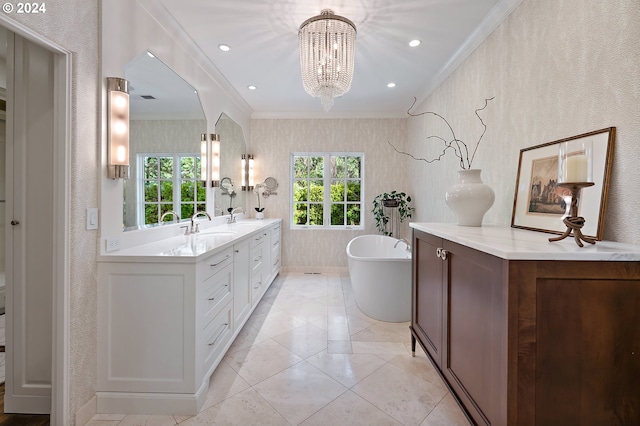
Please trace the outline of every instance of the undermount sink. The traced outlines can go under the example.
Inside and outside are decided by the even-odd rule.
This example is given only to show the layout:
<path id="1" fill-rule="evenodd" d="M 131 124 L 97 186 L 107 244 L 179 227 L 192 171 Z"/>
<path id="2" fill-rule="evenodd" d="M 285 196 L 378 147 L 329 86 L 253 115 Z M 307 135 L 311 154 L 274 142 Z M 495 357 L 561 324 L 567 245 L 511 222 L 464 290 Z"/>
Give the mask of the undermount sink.
<path id="1" fill-rule="evenodd" d="M 206 235 L 213 236 L 227 236 L 232 237 L 237 235 L 237 232 L 228 230 L 224 230 L 212 228 L 213 229 L 206 229 L 201 231 L 194 235 L 208 236 Z"/>

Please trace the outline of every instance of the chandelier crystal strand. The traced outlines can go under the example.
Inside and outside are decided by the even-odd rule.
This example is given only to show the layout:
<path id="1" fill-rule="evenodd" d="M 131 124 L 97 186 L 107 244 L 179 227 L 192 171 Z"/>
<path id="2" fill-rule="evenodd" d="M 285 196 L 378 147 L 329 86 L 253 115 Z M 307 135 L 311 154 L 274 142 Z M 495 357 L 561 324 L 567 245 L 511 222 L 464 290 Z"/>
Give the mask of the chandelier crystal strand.
<path id="1" fill-rule="evenodd" d="M 326 9 L 317 16 L 310 18 L 301 25 L 299 32 L 301 71 L 304 90 L 312 96 L 320 98 L 324 110 L 328 112 L 334 103 L 334 98 L 339 97 L 349 91 L 353 75 L 356 31 L 355 26 L 350 20 L 333 14 L 332 10 Z"/>

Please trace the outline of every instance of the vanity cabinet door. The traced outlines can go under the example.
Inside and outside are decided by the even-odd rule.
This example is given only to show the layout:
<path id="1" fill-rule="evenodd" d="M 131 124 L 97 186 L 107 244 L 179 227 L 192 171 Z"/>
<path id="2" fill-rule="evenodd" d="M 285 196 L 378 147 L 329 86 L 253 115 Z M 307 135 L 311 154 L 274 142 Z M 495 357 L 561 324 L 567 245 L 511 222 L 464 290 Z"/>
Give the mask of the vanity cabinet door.
<path id="1" fill-rule="evenodd" d="M 414 259 L 413 266 L 413 297 L 412 328 L 415 336 L 438 366 L 442 361 L 443 329 L 443 306 L 444 302 L 443 281 L 443 262 L 439 255 L 442 244 L 442 239 L 423 233 L 414 231 L 413 252 Z"/>
<path id="2" fill-rule="evenodd" d="M 441 367 L 443 374 L 468 411 L 476 424 L 489 424 L 494 425 L 505 424 L 506 416 L 507 366 L 507 286 L 503 278 L 503 259 L 445 240 L 441 248 L 445 251 L 444 271 L 445 293 L 445 311 L 444 334 L 446 343 L 443 347 L 443 355 Z"/>

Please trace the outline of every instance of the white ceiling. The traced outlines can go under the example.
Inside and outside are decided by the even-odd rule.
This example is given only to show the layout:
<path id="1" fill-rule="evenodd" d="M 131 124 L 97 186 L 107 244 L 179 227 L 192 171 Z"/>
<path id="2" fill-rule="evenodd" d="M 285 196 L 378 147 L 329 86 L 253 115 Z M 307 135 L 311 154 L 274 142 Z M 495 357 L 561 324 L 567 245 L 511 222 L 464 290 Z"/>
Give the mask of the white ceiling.
<path id="1" fill-rule="evenodd" d="M 174 25 L 181 28 L 253 110 L 253 118 L 304 117 L 404 117 L 415 96 L 422 100 L 440 83 L 501 23 L 522 0 L 239 0 L 152 0 Z M 353 21 L 357 29 L 355 69 L 351 90 L 336 101 L 329 114 L 323 111 L 319 99 L 310 97 L 303 89 L 299 61 L 298 30 L 301 23 L 326 8 Z M 409 47 L 408 41 L 419 38 L 423 43 L 415 48 Z M 220 43 L 231 46 L 229 53 L 218 49 Z M 396 88 L 387 88 L 388 82 L 396 82 Z M 257 90 L 248 90 L 247 85 L 257 85 Z"/>

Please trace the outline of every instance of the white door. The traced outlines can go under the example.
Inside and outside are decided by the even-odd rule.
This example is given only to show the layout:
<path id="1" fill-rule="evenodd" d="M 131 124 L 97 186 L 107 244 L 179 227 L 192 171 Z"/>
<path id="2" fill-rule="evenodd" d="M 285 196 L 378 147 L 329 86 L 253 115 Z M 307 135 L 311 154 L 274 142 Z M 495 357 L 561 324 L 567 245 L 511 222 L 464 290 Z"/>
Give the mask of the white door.
<path id="1" fill-rule="evenodd" d="M 6 248 L 6 363 L 5 413 L 51 413 L 52 353 L 52 302 L 54 275 L 53 263 L 54 231 L 53 188 L 54 174 L 54 57 L 51 52 L 11 32 L 8 37 L 7 82 L 7 157 Z"/>

